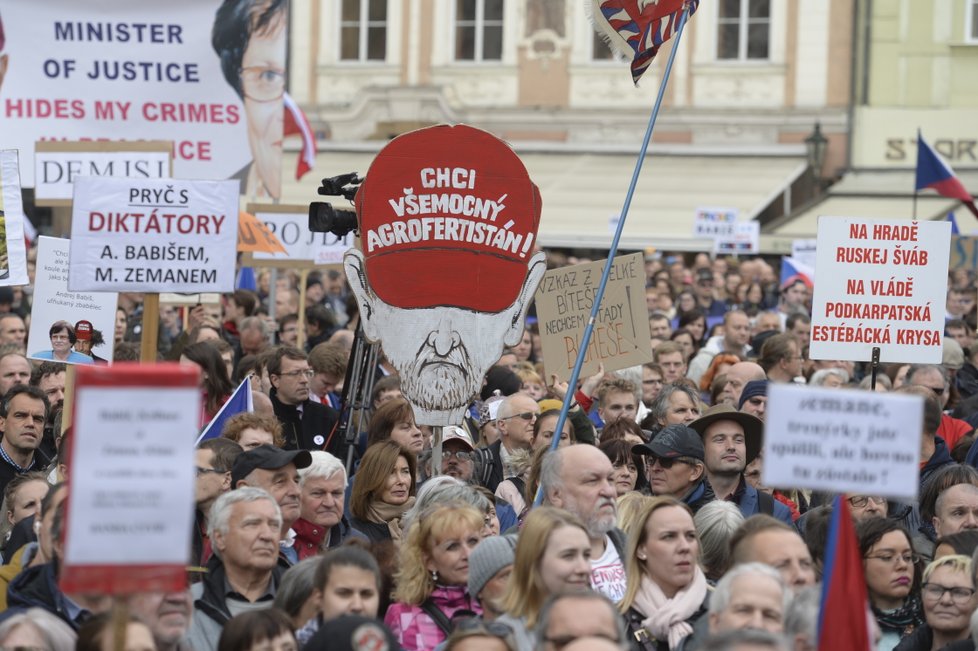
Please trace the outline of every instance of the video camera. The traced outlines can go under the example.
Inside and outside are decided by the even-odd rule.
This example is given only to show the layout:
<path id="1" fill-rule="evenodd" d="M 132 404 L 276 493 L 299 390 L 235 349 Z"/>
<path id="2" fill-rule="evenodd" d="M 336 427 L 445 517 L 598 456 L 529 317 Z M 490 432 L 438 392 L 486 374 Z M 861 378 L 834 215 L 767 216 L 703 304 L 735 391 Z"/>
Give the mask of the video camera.
<path id="1" fill-rule="evenodd" d="M 338 209 L 328 202 L 311 202 L 309 206 L 309 230 L 313 232 L 327 232 L 342 238 L 351 232 L 358 230 L 356 213 L 348 209 Z M 321 185 L 317 190 L 318 194 L 325 196 L 340 196 L 352 202 L 363 180 L 355 171 L 337 176 L 322 179 Z"/>

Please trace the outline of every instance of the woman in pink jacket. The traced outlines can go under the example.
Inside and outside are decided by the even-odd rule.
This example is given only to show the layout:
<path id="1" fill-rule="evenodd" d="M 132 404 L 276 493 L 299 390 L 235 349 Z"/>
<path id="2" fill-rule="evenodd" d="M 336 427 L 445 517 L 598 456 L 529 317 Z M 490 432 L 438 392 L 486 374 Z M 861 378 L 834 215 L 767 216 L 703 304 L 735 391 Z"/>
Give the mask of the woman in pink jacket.
<path id="1" fill-rule="evenodd" d="M 467 585 L 470 553 L 481 540 L 480 533 L 484 525 L 484 516 L 471 506 L 452 503 L 436 505 L 422 514 L 411 525 L 406 538 L 400 549 L 399 568 L 396 577 L 395 603 L 386 612 L 385 623 L 394 634 L 405 651 L 430 651 L 447 638 L 453 617 L 466 615 L 471 617 L 482 613 L 475 598 L 468 594 Z"/>

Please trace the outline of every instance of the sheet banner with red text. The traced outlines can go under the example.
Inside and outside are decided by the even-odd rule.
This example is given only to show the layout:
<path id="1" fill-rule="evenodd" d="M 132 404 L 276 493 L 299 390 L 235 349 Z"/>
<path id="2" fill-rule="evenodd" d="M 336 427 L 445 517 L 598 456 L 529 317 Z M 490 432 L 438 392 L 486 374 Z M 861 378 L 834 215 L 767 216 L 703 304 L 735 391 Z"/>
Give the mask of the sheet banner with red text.
<path id="1" fill-rule="evenodd" d="M 600 363 L 608 372 L 649 362 L 653 358 L 645 297 L 644 253 L 635 253 L 615 258 L 581 372 L 583 378 L 597 372 Z M 535 296 L 539 329 L 543 349 L 544 365 L 547 375 L 555 374 L 567 381 L 574 366 L 583 334 L 589 318 L 604 266 L 605 260 L 548 270 L 541 282 Z"/>
<path id="2" fill-rule="evenodd" d="M 68 285 L 71 291 L 175 292 L 185 293 L 234 291 L 234 284 L 238 213 L 237 185 L 230 181 L 151 180 L 99 177 L 82 177 L 75 182 L 72 222 L 72 242 Z"/>
<path id="3" fill-rule="evenodd" d="M 262 20 L 272 27 L 250 37 L 252 11 L 236 11 L 237 4 L 211 0 L 174 0 L 170 2 L 133 2 L 129 0 L 4 0 L 1 10 L 8 63 L 0 91 L 0 121 L 3 125 L 4 146 L 19 149 L 26 160 L 22 178 L 26 187 L 34 187 L 33 150 L 37 140 L 173 140 L 175 178 L 237 179 L 249 184 L 247 196 L 277 198 L 281 195 L 281 170 L 288 3 L 277 4 L 274 15 Z M 225 3 L 229 9 L 219 16 L 218 11 Z"/>
<path id="4" fill-rule="evenodd" d="M 59 583 L 64 592 L 117 594 L 176 591 L 186 588 L 195 498 L 195 469 L 194 442 L 200 410 L 199 369 L 194 365 L 163 364 L 143 365 L 124 363 L 111 366 L 77 366 L 69 471 L 71 481 L 65 525 L 64 560 Z"/>
<path id="5" fill-rule="evenodd" d="M 950 222 L 863 219 L 821 216 L 818 223 L 816 256 L 818 273 L 814 288 L 810 355 L 812 359 L 870 361 L 873 347 L 879 347 L 881 363 L 923 363 L 940 364 L 942 360 L 947 278 L 951 230 Z"/>
<path id="6" fill-rule="evenodd" d="M 27 266 L 24 227 L 25 215 L 23 210 L 19 163 L 19 152 L 14 150 L 0 150 L 0 286 L 10 286 L 27 285 L 29 281 Z M 5 141 L 8 134 L 4 134 Z"/>

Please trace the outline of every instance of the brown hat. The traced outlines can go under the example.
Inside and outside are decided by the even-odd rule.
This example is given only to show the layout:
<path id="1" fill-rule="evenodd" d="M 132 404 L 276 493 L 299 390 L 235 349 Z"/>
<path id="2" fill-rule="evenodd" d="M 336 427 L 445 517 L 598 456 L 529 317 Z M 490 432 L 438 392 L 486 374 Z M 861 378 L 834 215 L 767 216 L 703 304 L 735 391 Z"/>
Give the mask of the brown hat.
<path id="1" fill-rule="evenodd" d="M 689 427 L 698 432 L 702 438 L 708 427 L 714 423 L 722 421 L 732 421 L 740 425 L 743 429 L 745 434 L 746 462 L 750 463 L 760 454 L 763 438 L 763 421 L 752 415 L 739 411 L 728 405 L 722 404 L 711 407 L 698 419 L 689 424 Z"/>

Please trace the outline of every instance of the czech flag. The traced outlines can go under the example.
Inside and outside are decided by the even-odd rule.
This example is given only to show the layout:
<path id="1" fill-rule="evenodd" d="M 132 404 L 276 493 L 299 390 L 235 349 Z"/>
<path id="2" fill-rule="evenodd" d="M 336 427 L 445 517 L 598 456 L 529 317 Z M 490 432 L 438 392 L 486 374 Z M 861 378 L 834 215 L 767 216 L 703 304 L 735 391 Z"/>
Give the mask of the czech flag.
<path id="1" fill-rule="evenodd" d="M 307 118 L 302 110 L 286 92 L 283 96 L 285 106 L 283 136 L 300 135 L 302 139 L 302 148 L 298 159 L 295 179 L 299 180 L 314 167 L 317 152 L 316 141 Z"/>
<path id="2" fill-rule="evenodd" d="M 249 413 L 254 411 L 253 399 L 251 389 L 250 374 L 239 385 L 211 421 L 204 429 L 198 437 L 195 444 L 199 444 L 203 441 L 221 436 L 225 422 L 231 417 L 241 413 Z"/>
<path id="3" fill-rule="evenodd" d="M 633 81 L 636 85 L 658 52 L 659 48 L 677 32 L 684 9 L 689 4 L 688 16 L 692 15 L 698 6 L 700 0 L 589 0 L 590 16 L 595 29 L 617 55 L 632 61 L 631 66 Z"/>
<path id="4" fill-rule="evenodd" d="M 867 619 L 868 596 L 857 537 L 846 497 L 842 495 L 835 497 L 826 549 L 818 632 L 818 651 L 871 651 L 871 645 Z"/>
<path id="5" fill-rule="evenodd" d="M 794 257 L 787 256 L 782 258 L 780 274 L 780 287 L 784 288 L 792 284 L 797 280 L 801 280 L 809 289 L 813 288 L 814 269 L 808 265 L 803 263 Z"/>
<path id="6" fill-rule="evenodd" d="M 937 152 L 928 145 L 918 130 L 917 142 L 918 150 L 915 187 L 915 192 L 927 188 L 932 188 L 939 194 L 946 197 L 961 200 L 978 219 L 978 210 L 972 197 L 950 167 Z"/>

